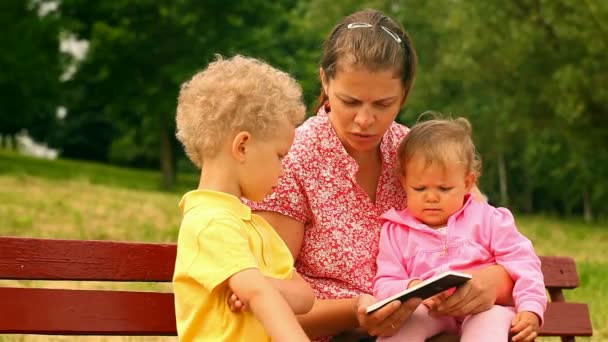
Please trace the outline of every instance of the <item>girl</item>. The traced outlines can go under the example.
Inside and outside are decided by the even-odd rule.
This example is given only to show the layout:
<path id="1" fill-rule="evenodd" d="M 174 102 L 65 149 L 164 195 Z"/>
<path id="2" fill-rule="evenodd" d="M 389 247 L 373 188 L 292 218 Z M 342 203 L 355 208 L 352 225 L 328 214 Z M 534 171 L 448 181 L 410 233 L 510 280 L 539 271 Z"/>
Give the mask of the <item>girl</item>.
<path id="1" fill-rule="evenodd" d="M 506 209 L 493 207 L 483 200 L 474 200 L 479 193 L 473 190 L 481 167 L 471 137 L 471 126 L 465 118 L 453 119 L 436 119 L 419 123 L 413 127 L 398 147 L 399 177 L 407 196 L 408 207 L 400 211 L 392 209 L 381 216 L 383 223 L 377 260 L 378 271 L 374 281 L 374 294 L 378 299 L 386 298 L 425 279 L 448 270 L 464 271 L 496 264 L 502 265 L 515 281 L 513 292 L 515 308 L 495 305 L 490 310 L 461 317 L 429 315 L 429 310 L 434 310 L 450 295 L 448 291 L 425 300 L 402 326 L 397 334 L 382 341 L 423 341 L 443 331 L 457 332 L 461 326 L 461 341 L 506 341 L 510 332 L 514 334 L 513 341 L 533 341 L 542 320 L 547 300 L 539 260 L 530 241 L 517 231 L 512 214 Z"/>

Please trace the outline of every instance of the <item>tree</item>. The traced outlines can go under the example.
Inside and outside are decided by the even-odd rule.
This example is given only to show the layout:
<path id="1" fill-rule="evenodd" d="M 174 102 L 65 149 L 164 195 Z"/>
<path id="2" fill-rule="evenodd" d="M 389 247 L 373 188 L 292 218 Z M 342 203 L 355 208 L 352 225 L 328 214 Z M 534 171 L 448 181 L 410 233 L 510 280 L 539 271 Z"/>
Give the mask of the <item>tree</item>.
<path id="1" fill-rule="evenodd" d="M 61 58 L 59 50 L 59 29 L 56 14 L 52 12 L 45 15 L 39 13 L 40 8 L 44 5 L 44 1 L 31 2 L 20 0 L 5 0 L 0 3 L 0 20 L 3 24 L 3 28 L 0 34 L 0 45 L 3 51 L 0 55 L 0 67 L 2 71 L 0 75 L 0 135 L 12 136 L 23 130 L 27 130 L 29 134 L 39 139 L 45 139 L 50 132 L 49 128 L 56 122 L 55 112 L 59 102 L 59 78 L 61 74 Z"/>
<path id="2" fill-rule="evenodd" d="M 133 163 L 149 167 L 154 159 L 159 160 L 163 176 L 163 188 L 170 188 L 175 178 L 176 152 L 178 148 L 174 135 L 174 114 L 179 86 L 197 70 L 205 67 L 215 54 L 232 55 L 238 52 L 264 58 L 264 51 L 280 50 L 280 46 L 276 46 L 270 33 L 276 33 L 280 25 L 285 25 L 283 6 L 289 6 L 291 2 L 241 1 L 209 1 L 202 5 L 198 1 L 188 0 L 161 2 L 149 0 L 128 0 L 92 3 L 80 0 L 64 0 L 60 6 L 65 27 L 80 38 L 90 41 L 89 53 L 70 82 L 69 109 L 74 116 L 102 117 L 107 119 L 116 135 L 107 148 L 109 160 L 114 162 Z"/>

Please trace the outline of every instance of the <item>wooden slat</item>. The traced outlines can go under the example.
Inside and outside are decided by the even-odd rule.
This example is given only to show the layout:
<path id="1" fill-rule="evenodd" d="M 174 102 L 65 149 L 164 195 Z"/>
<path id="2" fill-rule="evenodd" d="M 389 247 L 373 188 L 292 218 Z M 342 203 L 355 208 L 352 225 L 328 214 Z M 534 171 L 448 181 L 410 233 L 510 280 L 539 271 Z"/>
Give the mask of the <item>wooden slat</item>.
<path id="1" fill-rule="evenodd" d="M 548 304 L 547 309 L 544 316 L 545 322 L 544 326 L 539 331 L 539 336 L 591 336 L 593 332 L 590 317 L 588 306 L 587 304 L 566 302 L 568 303 L 553 302 Z"/>
<path id="2" fill-rule="evenodd" d="M 136 335 L 153 336 L 176 335 L 173 295 L 169 293 L 115 291 L 18 288 L 0 287 L 0 333 L 67 335 Z"/>
<path id="3" fill-rule="evenodd" d="M 547 256 L 541 256 L 541 266 L 544 277 L 545 285 L 548 289 L 552 287 L 571 289 L 579 286 L 579 280 L 574 259 L 569 257 Z"/>
<path id="4" fill-rule="evenodd" d="M 0 279 L 61 280 L 71 280 L 152 281 L 156 282 L 171 281 L 175 262 L 176 248 L 175 244 L 161 244 L 103 241 L 92 241 L 26 238 L 16 237 L 0 237 Z"/>

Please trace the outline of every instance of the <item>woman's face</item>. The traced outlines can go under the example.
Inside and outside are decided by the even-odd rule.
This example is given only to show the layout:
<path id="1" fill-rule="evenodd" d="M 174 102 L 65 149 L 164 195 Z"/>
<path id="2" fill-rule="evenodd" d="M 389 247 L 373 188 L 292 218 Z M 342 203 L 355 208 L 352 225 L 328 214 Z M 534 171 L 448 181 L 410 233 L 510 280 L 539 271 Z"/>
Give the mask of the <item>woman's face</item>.
<path id="1" fill-rule="evenodd" d="M 329 119 L 338 137 L 345 147 L 349 154 L 371 151 L 378 147 L 383 136 L 397 116 L 401 107 L 405 94 L 401 81 L 395 74 L 393 70 L 376 71 L 372 72 L 363 67 L 347 65 L 340 68 L 332 79 L 326 79 L 322 68 L 321 73 L 322 86 L 328 96 L 331 109 Z"/>

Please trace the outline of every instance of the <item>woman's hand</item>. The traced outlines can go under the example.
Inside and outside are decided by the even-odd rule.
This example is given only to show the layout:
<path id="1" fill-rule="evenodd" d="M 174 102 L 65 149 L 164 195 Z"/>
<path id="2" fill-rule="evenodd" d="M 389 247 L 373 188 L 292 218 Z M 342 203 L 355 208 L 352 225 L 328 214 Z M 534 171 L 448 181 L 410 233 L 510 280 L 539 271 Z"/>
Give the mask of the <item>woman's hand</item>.
<path id="1" fill-rule="evenodd" d="M 366 308 L 378 301 L 372 295 L 364 294 L 359 296 L 356 302 L 356 315 L 360 326 L 367 331 L 369 335 L 382 337 L 394 335 L 415 310 L 421 302 L 419 298 L 413 298 L 405 302 L 394 301 L 371 314 L 366 314 Z"/>

